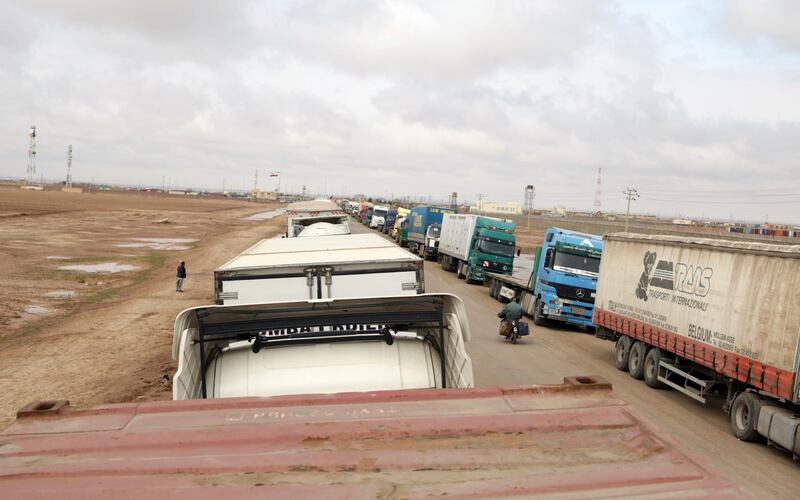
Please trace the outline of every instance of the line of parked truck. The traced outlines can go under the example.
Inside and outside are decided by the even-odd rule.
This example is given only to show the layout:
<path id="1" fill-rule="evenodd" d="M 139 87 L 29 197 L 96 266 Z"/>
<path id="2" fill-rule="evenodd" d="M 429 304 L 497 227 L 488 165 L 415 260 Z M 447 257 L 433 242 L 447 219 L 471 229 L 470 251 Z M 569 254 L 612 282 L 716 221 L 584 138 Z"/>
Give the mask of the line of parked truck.
<path id="1" fill-rule="evenodd" d="M 486 284 L 491 296 L 501 301 L 519 300 L 524 310 L 539 327 L 553 321 L 579 326 L 595 332 L 597 338 L 615 341 L 615 365 L 652 388 L 673 388 L 704 404 L 708 395 L 722 396 L 735 436 L 748 442 L 763 439 L 800 456 L 800 312 L 800 246 L 621 233 L 601 236 L 554 227 L 546 229 L 541 246 L 535 249 L 532 272 L 527 276 L 514 275 L 515 226 L 511 221 L 476 215 L 458 214 L 446 207 L 412 207 L 407 239 L 420 256 L 438 260 L 443 268 L 470 282 Z M 426 234 L 426 239 L 411 236 Z"/>
<path id="2" fill-rule="evenodd" d="M 610 393 L 610 385 L 596 377 L 568 377 L 562 385 L 474 389 L 472 362 L 464 347 L 471 334 L 464 303 L 455 294 L 425 293 L 424 262 L 431 259 L 470 282 L 488 284 L 491 294 L 503 300 L 521 298 L 536 321 L 557 320 L 584 326 L 594 316 L 598 336 L 617 340 L 617 363 L 648 379 L 647 366 L 669 371 L 662 382 L 680 389 L 676 373 L 701 397 L 725 385 L 744 440 L 760 434 L 797 454 L 797 372 L 800 317 L 791 304 L 797 304 L 800 248 L 733 244 L 621 234 L 599 237 L 549 228 L 528 280 L 512 279 L 516 242 L 514 222 L 436 207 L 393 208 L 385 205 L 365 207 L 367 225 L 388 234 L 405 226 L 408 251 L 375 234 L 349 234 L 350 203 L 338 207 L 325 200 L 288 206 L 286 232 L 253 245 L 214 271 L 215 304 L 185 309 L 174 320 L 172 355 L 179 365 L 173 379 L 173 402 L 131 403 L 76 411 L 67 401 L 39 401 L 20 410 L 15 424 L 3 432 L 0 450 L 0 487 L 14 497 L 50 491 L 138 496 L 149 490 L 160 495 L 217 485 L 217 492 L 245 487 L 267 487 L 274 496 L 452 496 L 563 495 L 568 496 L 739 495 L 743 492 L 660 436 Z M 631 260 L 645 250 L 641 276 Z M 736 307 L 736 317 L 724 317 L 724 307 Z"/>

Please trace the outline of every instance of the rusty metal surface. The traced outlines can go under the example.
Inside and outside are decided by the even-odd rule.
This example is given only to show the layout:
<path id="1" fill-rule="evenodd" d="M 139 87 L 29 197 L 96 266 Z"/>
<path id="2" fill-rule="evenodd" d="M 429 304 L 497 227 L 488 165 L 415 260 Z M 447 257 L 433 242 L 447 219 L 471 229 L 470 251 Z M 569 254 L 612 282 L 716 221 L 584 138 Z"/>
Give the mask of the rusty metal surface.
<path id="1" fill-rule="evenodd" d="M 28 411 L 0 435 L 0 491 L 5 496 L 206 497 L 258 495 L 286 497 L 371 498 L 440 495 L 490 497 L 516 495 L 541 495 L 573 498 L 660 495 L 746 497 L 735 485 L 658 433 L 611 393 L 608 383 L 581 377 L 568 379 L 561 385 L 500 388 L 397 391 L 328 395 L 132 403 L 78 410 L 65 405 L 42 412 Z"/>

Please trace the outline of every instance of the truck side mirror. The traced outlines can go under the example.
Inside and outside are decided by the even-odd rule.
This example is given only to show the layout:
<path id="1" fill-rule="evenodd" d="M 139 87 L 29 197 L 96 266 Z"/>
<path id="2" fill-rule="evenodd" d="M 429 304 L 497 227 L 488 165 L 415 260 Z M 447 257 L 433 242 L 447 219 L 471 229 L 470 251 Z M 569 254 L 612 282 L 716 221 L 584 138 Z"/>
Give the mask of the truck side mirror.
<path id="1" fill-rule="evenodd" d="M 545 261 L 544 266 L 546 268 L 552 268 L 554 259 L 554 250 L 553 248 L 549 248 L 546 253 Z"/>

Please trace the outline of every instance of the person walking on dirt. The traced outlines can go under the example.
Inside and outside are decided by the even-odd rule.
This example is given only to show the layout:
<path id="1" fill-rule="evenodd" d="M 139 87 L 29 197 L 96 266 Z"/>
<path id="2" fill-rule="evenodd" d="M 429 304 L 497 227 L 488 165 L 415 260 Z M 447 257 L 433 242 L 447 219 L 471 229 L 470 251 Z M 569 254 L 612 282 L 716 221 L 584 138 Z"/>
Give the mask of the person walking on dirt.
<path id="1" fill-rule="evenodd" d="M 177 268 L 176 281 L 176 292 L 183 292 L 182 287 L 184 280 L 186 277 L 186 273 L 185 262 L 182 260 Z"/>

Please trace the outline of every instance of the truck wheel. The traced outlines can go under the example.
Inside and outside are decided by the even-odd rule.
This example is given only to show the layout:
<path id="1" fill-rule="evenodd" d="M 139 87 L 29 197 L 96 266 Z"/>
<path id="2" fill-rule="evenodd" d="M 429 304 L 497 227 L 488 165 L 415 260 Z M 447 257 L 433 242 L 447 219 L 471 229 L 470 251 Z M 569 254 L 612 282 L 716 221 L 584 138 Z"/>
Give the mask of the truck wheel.
<path id="1" fill-rule="evenodd" d="M 757 416 L 758 414 L 756 405 L 759 398 L 753 393 L 746 392 L 740 394 L 733 403 L 730 414 L 732 428 L 735 435 L 739 440 L 750 442 L 760 440 L 760 435 L 757 430 Z"/>
<path id="2" fill-rule="evenodd" d="M 498 282 L 495 280 L 493 278 L 490 282 L 490 297 L 495 298 L 493 299 L 499 300 L 499 291 Z"/>
<path id="3" fill-rule="evenodd" d="M 538 296 L 535 302 L 534 308 L 533 319 L 534 324 L 538 326 L 546 326 L 546 317 L 543 313 L 543 308 L 544 304 Z"/>
<path id="4" fill-rule="evenodd" d="M 463 273 L 463 269 L 464 267 L 463 262 L 461 262 L 459 261 L 457 269 L 457 276 L 459 279 L 463 279 L 466 277 Z"/>
<path id="5" fill-rule="evenodd" d="M 644 362 L 644 379 L 647 386 L 651 388 L 658 389 L 664 387 L 664 383 L 658 379 L 660 369 L 661 353 L 659 348 L 651 348 L 646 354 Z"/>
<path id="6" fill-rule="evenodd" d="M 648 345 L 640 341 L 636 341 L 630 350 L 628 368 L 629 374 L 634 378 L 640 380 L 644 379 L 644 362 Z"/>
<path id="7" fill-rule="evenodd" d="M 472 266 L 466 266 L 465 279 L 467 284 L 475 283 L 475 280 L 471 279 L 473 268 Z"/>
<path id="8" fill-rule="evenodd" d="M 630 337 L 624 336 L 620 336 L 617 340 L 615 346 L 615 364 L 616 368 L 622 371 L 627 371 L 629 362 L 630 348 L 632 343 Z"/>

